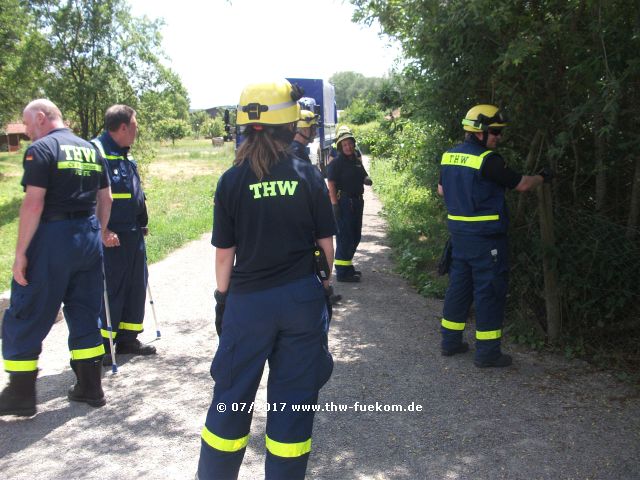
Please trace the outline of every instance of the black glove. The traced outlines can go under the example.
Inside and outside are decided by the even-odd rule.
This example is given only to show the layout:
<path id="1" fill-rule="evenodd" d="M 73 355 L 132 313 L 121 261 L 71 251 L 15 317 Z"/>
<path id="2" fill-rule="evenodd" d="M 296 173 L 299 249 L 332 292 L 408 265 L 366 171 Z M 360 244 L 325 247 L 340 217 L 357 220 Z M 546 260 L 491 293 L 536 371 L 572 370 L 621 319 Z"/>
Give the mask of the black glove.
<path id="1" fill-rule="evenodd" d="M 331 322 L 332 316 L 332 308 L 331 297 L 333 294 L 333 288 L 330 284 L 328 287 L 324 288 L 325 298 L 326 308 L 327 306 L 328 318 L 329 322 Z"/>
<path id="2" fill-rule="evenodd" d="M 549 167 L 545 165 L 537 174 L 543 177 L 544 181 L 544 183 L 550 183 L 556 175 L 554 171 Z"/>
<path id="3" fill-rule="evenodd" d="M 227 293 L 223 293 L 216 289 L 214 292 L 215 308 L 215 328 L 219 337 L 222 332 L 223 316 L 225 308 L 226 302 Z"/>
<path id="4" fill-rule="evenodd" d="M 340 222 L 341 220 L 341 213 L 340 206 L 337 204 L 332 204 L 333 211 L 336 222 Z"/>
<path id="5" fill-rule="evenodd" d="M 366 176 L 363 181 L 364 185 L 369 186 L 371 186 L 373 182 L 372 183 L 372 179 L 368 176 Z"/>

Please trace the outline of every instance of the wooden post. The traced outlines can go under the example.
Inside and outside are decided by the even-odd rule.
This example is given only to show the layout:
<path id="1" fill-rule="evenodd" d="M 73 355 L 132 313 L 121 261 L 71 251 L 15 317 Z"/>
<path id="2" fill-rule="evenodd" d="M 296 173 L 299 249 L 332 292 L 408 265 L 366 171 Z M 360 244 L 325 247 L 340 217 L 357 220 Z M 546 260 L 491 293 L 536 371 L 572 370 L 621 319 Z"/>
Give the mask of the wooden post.
<path id="1" fill-rule="evenodd" d="M 543 184 L 538 190 L 538 204 L 543 260 L 544 288 L 547 323 L 547 332 L 548 338 L 551 343 L 555 343 L 560 339 L 561 331 L 561 319 L 560 296 L 557 267 L 557 262 L 553 252 L 555 245 L 555 237 L 553 221 L 552 199 L 551 186 L 548 184 Z"/>
<path id="2" fill-rule="evenodd" d="M 544 139 L 544 135 L 541 130 L 537 130 L 531 142 L 525 165 L 525 174 L 531 175 L 534 169 L 537 165 L 542 151 L 542 143 Z M 526 196 L 521 194 L 518 199 L 514 224 L 519 225 L 523 223 L 524 215 Z M 537 155 L 535 154 L 537 149 Z"/>

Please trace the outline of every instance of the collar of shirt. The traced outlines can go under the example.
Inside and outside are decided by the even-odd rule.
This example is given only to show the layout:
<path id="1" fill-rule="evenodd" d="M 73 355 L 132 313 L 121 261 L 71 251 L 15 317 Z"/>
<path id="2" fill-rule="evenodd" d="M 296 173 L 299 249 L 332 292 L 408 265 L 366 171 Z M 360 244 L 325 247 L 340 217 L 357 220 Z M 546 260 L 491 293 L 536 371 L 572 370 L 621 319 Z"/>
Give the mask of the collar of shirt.
<path id="1" fill-rule="evenodd" d="M 101 142 L 106 153 L 110 155 L 118 155 L 123 157 L 128 158 L 128 154 L 130 150 L 130 147 L 121 147 L 115 142 L 107 130 L 99 138 L 100 142 Z"/>

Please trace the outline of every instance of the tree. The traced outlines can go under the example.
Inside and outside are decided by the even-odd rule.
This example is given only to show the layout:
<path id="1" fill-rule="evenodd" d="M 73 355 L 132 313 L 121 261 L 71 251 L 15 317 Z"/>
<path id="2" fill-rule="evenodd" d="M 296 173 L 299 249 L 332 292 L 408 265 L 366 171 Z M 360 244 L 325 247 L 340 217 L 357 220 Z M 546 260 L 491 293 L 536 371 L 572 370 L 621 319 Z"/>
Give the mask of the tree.
<path id="1" fill-rule="evenodd" d="M 224 129 L 224 124 L 222 118 L 218 116 L 219 117 L 213 118 L 208 117 L 205 122 L 202 128 L 203 133 L 206 138 L 210 138 L 219 137 L 223 136 L 225 132 Z"/>
<path id="2" fill-rule="evenodd" d="M 177 119 L 173 119 L 172 118 L 160 120 L 157 124 L 155 130 L 157 136 L 161 139 L 169 139 L 172 141 L 172 145 L 175 145 L 175 140 L 186 137 L 190 132 L 189 124 L 185 120 Z"/>
<path id="3" fill-rule="evenodd" d="M 45 43 L 44 38 L 33 28 L 32 19 L 24 5 L 20 0 L 3 0 L 0 4 L 0 65 L 0 129 L 6 123 L 19 117 L 20 112 L 29 100 L 42 94 L 40 87 L 44 70 L 44 58 L 43 51 Z"/>
<path id="4" fill-rule="evenodd" d="M 191 112 L 189 115 L 189 121 L 193 132 L 196 139 L 200 137 L 201 132 L 203 131 L 203 127 L 205 123 L 210 117 L 205 110 L 198 110 L 200 111 Z"/>
<path id="5" fill-rule="evenodd" d="M 136 108 L 140 95 L 165 81 L 175 86 L 175 78 L 158 62 L 161 55 L 159 30 L 161 22 L 133 17 L 125 0 L 39 0 L 29 2 L 35 18 L 35 25 L 48 37 L 47 60 L 47 81 L 44 85 L 45 92 L 79 128 L 81 136 L 88 138 L 101 130 L 105 108 L 114 103 L 126 103 Z"/>
<path id="6" fill-rule="evenodd" d="M 140 96 L 139 109 L 141 118 L 151 133 L 155 134 L 157 127 L 162 120 L 169 119 L 179 119 L 187 121 L 189 119 L 188 106 L 189 104 L 188 95 L 178 76 L 169 69 L 159 65 L 158 70 L 158 76 L 154 84 L 147 87 L 148 89 Z"/>
<path id="7" fill-rule="evenodd" d="M 366 77 L 362 74 L 350 71 L 345 72 L 338 72 L 332 75 L 329 80 L 335 87 L 336 97 L 336 105 L 338 109 L 346 109 L 356 97 L 362 97 L 375 96 L 382 82 L 382 78 L 370 77 Z"/>
<path id="8" fill-rule="evenodd" d="M 544 0 L 536 2 L 504 2 L 452 0 L 351 0 L 357 9 L 356 19 L 363 22 L 379 21 L 385 32 L 400 41 L 406 58 L 402 96 L 403 115 L 435 128 L 433 140 L 442 151 L 460 137 L 460 120 L 469 107 L 478 103 L 494 103 L 502 107 L 510 117 L 504 150 L 511 165 L 530 174 L 546 163 L 559 173 L 550 198 L 520 197 L 517 212 L 546 208 L 546 228 L 552 224 L 554 244 L 541 244 L 534 233 L 542 227 L 534 216 L 515 215 L 514 249 L 521 253 L 514 268 L 512 301 L 519 302 L 513 311 L 533 313 L 545 330 L 553 319 L 544 317 L 545 305 L 541 256 L 560 274 L 560 308 L 563 318 L 563 334 L 592 335 L 601 344 L 610 334 L 603 319 L 626 319 L 627 331 L 640 332 L 639 307 L 634 299 L 640 292 L 635 271 L 640 261 L 637 224 L 640 175 L 636 175 L 637 153 L 634 149 L 640 140 L 640 90 L 637 83 L 640 76 L 640 18 L 635 0 Z M 413 162 L 435 162 L 435 156 L 416 153 Z M 435 178 L 423 178 L 429 184 L 435 184 Z"/>

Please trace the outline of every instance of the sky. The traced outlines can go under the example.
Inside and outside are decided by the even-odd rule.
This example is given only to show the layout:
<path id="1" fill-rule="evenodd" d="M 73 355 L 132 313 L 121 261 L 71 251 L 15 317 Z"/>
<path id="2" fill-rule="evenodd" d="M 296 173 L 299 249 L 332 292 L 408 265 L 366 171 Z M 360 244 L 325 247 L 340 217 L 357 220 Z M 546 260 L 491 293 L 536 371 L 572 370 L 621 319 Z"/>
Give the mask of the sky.
<path id="1" fill-rule="evenodd" d="M 163 18 L 166 25 L 162 28 L 163 50 L 170 59 L 166 64 L 179 75 L 190 96 L 191 108 L 196 109 L 236 104 L 244 84 L 288 77 L 328 79 L 332 74 L 342 71 L 355 71 L 369 77 L 385 75 L 392 67 L 401 50 L 386 37 L 380 37 L 380 26 L 369 27 L 351 22 L 353 7 L 350 3 L 337 0 L 174 0 L 169 1 L 145 0 L 129 0 L 132 14 L 139 17 L 145 15 L 151 19 Z"/>

